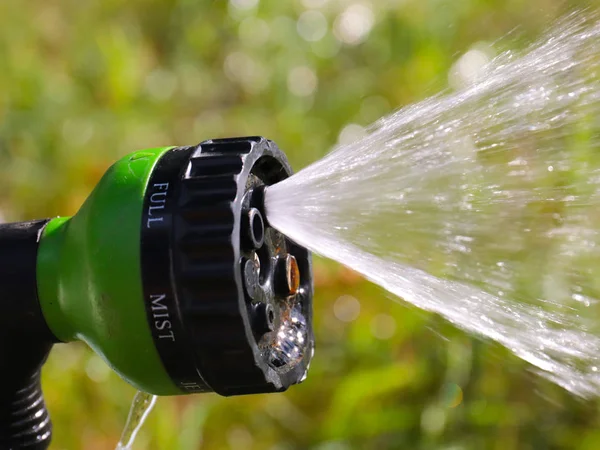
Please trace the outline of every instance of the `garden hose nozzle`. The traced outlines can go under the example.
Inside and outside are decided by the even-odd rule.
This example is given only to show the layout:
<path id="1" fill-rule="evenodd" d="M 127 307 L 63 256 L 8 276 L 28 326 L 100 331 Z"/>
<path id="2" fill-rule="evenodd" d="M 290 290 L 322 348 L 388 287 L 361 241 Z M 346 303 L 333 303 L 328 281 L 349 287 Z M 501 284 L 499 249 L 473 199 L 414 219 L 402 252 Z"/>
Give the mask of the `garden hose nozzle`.
<path id="1" fill-rule="evenodd" d="M 213 391 L 225 396 L 282 391 L 304 379 L 313 352 L 312 309 L 312 273 L 310 253 L 270 226 L 263 205 L 264 188 L 288 177 L 292 172 L 284 155 L 273 142 L 259 137 L 208 140 L 196 146 L 141 150 L 118 161 L 108 170 L 75 217 L 0 225 L 0 292 L 5 308 L 0 319 L 2 375 L 0 387 L 0 448 L 44 449 L 48 446 L 52 429 L 40 388 L 40 370 L 53 343 L 84 340 L 125 380 L 142 391 L 158 395 L 172 395 Z"/>

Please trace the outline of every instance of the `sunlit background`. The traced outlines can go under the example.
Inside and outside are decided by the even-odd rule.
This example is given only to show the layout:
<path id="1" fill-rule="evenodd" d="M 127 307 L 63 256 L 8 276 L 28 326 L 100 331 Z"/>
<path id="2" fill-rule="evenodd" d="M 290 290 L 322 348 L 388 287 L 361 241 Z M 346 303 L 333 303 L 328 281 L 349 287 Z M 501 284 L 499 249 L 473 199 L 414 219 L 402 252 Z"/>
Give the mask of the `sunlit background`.
<path id="1" fill-rule="evenodd" d="M 241 135 L 264 135 L 277 142 L 297 170 L 325 154 L 334 144 L 348 142 L 363 134 L 365 126 L 393 110 L 444 90 L 465 87 L 491 57 L 507 48 L 519 48 L 536 37 L 565 11 L 584 5 L 582 1 L 530 0 L 244 0 L 214 1 L 184 0 L 116 0 L 94 1 L 1 0 L 0 9 L 0 214 L 5 221 L 74 214 L 107 167 L 118 157 L 140 148 L 197 143 L 203 139 Z M 214 395 L 160 398 L 134 449 L 265 449 L 272 450 L 421 449 L 468 450 L 491 449 L 600 449 L 600 416 L 596 402 L 582 402 L 533 374 L 526 365 L 500 347 L 465 335 L 435 316 L 414 310 L 342 267 L 317 258 L 315 265 L 315 328 L 318 348 L 307 381 L 284 394 L 223 399 Z M 82 344 L 56 345 L 44 371 L 44 389 L 55 427 L 53 449 L 111 450 L 118 440 L 134 391 Z"/>

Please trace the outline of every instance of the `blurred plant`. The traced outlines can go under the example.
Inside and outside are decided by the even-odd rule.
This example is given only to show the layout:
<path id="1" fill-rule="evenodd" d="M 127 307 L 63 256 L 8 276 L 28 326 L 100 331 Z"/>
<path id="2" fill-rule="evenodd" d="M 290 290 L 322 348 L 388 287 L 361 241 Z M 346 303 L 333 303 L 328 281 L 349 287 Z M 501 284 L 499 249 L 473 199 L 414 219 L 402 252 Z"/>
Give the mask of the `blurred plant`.
<path id="1" fill-rule="evenodd" d="M 27 1 L 7 0 L 0 2 L 0 159 L 1 216 L 6 220 L 73 214 L 110 163 L 119 156 L 139 148 L 194 143 L 211 137 L 260 134 L 277 141 L 297 169 L 322 156 L 335 142 L 351 140 L 370 122 L 398 107 L 438 92 L 456 81 L 457 70 L 471 65 L 481 54 L 460 55 L 486 47 L 519 26 L 510 39 L 511 46 L 536 35 L 567 7 L 584 4 L 573 0 L 567 5 L 551 0 L 420 0 L 391 1 L 343 0 L 262 1 L 246 0 L 200 2 L 192 0 Z M 563 391 L 527 372 L 527 366 L 496 346 L 471 339 L 437 318 L 389 300 L 385 294 L 345 269 L 317 259 L 315 313 L 318 349 L 308 380 L 285 394 L 225 399 L 212 395 L 160 399 L 137 441 L 136 449 L 404 449 L 600 449 L 598 405 L 576 401 Z M 45 391 L 55 426 L 54 449 L 112 449 L 118 440 L 134 392 L 82 344 L 56 347 L 44 372 Z"/>

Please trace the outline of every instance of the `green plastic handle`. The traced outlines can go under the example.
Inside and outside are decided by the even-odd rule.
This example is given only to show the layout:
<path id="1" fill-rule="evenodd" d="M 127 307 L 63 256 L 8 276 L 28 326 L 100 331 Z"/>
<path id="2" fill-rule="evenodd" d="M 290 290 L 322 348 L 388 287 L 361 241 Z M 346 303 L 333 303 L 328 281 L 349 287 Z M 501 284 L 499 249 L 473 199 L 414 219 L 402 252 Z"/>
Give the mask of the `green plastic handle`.
<path id="1" fill-rule="evenodd" d="M 157 395 L 174 395 L 183 393 L 171 380 L 164 368 L 153 342 L 143 303 L 140 261 L 140 233 L 144 195 L 151 172 L 159 157 L 172 147 L 165 147 L 139 151 L 125 157 L 115 163 L 106 173 L 75 216 L 55 218 L 48 223 L 44 230 L 38 251 L 37 268 L 38 294 L 44 316 L 51 330 L 60 341 L 67 342 L 79 339 L 85 341 L 126 381 L 140 390 Z"/>

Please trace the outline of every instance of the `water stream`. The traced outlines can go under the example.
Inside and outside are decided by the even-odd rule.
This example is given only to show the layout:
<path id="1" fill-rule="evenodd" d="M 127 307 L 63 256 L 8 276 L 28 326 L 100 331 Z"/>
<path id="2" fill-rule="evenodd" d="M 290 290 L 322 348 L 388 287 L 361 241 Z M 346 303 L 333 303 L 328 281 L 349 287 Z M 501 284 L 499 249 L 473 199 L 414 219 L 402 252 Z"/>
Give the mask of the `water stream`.
<path id="1" fill-rule="evenodd" d="M 569 16 L 544 38 L 521 53 L 507 52 L 496 57 L 468 86 L 404 108 L 370 126 L 365 137 L 338 148 L 290 178 L 266 190 L 267 215 L 272 226 L 320 255 L 342 262 L 409 303 L 441 315 L 459 327 L 501 343 L 529 363 L 537 371 L 577 395 L 588 397 L 600 395 L 600 51 L 600 20 L 588 12 Z"/>
<path id="2" fill-rule="evenodd" d="M 157 397 L 153 395 L 140 391 L 138 391 L 135 395 L 131 406 L 125 427 L 120 440 L 115 450 L 133 450 L 133 444 L 138 433 L 156 402 Z"/>

